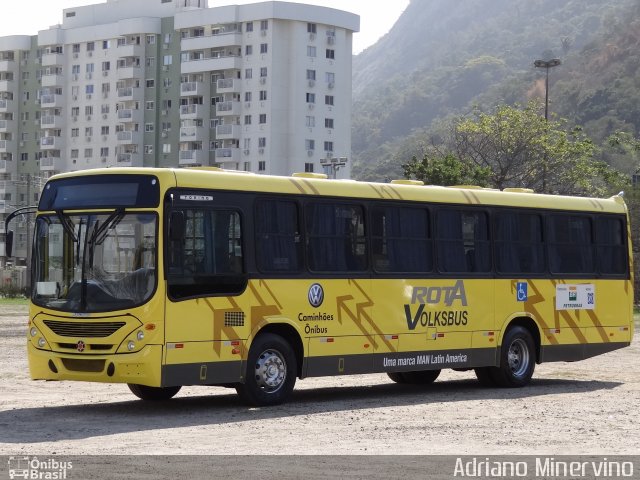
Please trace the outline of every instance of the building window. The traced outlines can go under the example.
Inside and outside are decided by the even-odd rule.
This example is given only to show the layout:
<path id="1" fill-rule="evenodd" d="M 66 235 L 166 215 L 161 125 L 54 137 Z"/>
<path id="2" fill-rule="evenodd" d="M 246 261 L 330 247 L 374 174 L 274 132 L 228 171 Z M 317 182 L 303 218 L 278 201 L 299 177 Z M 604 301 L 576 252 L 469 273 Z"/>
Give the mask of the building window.
<path id="1" fill-rule="evenodd" d="M 330 85 L 334 84 L 335 82 L 335 73 L 331 72 L 326 72 L 325 75 L 326 83 Z"/>
<path id="2" fill-rule="evenodd" d="M 146 123 L 145 126 L 145 132 L 154 132 L 154 124 L 152 123 Z"/>
<path id="3" fill-rule="evenodd" d="M 165 66 L 172 65 L 173 61 L 173 56 L 171 55 L 167 55 L 163 56 L 163 65 Z"/>
<path id="4" fill-rule="evenodd" d="M 306 127 L 312 128 L 315 127 L 315 117 L 313 116 L 306 116 Z"/>
<path id="5" fill-rule="evenodd" d="M 76 159 L 79 158 L 79 150 L 77 149 L 72 149 L 70 155 L 72 159 Z"/>
<path id="6" fill-rule="evenodd" d="M 245 31 L 248 32 L 253 32 L 253 28 L 254 26 L 253 22 L 246 22 L 245 27 Z"/>
<path id="7" fill-rule="evenodd" d="M 110 62 L 108 61 L 104 61 L 106 62 L 102 62 L 102 71 L 109 71 L 110 69 Z"/>
<path id="8" fill-rule="evenodd" d="M 95 43 L 93 42 L 87 42 L 86 49 L 87 52 L 93 52 L 95 49 Z"/>
<path id="9" fill-rule="evenodd" d="M 156 43 L 156 35 L 147 35 L 146 38 L 146 43 L 150 45 L 152 45 Z"/>
<path id="10" fill-rule="evenodd" d="M 245 102 L 250 102 L 252 99 L 252 92 L 245 92 Z"/>
<path id="11" fill-rule="evenodd" d="M 253 46 L 251 45 L 246 45 L 245 50 L 245 55 L 247 56 L 252 55 L 253 50 Z"/>
<path id="12" fill-rule="evenodd" d="M 244 124 L 247 125 L 251 125 L 252 121 L 252 116 L 250 115 L 245 115 L 244 118 Z"/>
<path id="13" fill-rule="evenodd" d="M 85 137 L 91 137 L 93 134 L 93 128 L 91 127 L 85 127 Z"/>
<path id="14" fill-rule="evenodd" d="M 148 110 L 154 110 L 155 108 L 155 102 L 153 101 L 146 101 L 145 104 L 145 109 Z"/>
<path id="15" fill-rule="evenodd" d="M 79 53 L 80 51 L 80 44 L 73 44 L 72 48 L 72 52 L 75 53 Z"/>
<path id="16" fill-rule="evenodd" d="M 87 64 L 86 65 L 86 73 L 93 73 L 94 71 L 94 65 L 93 63 L 89 63 Z"/>
<path id="17" fill-rule="evenodd" d="M 266 161 L 259 161 L 258 164 L 258 170 L 262 172 L 265 171 L 266 171 Z"/>
<path id="18" fill-rule="evenodd" d="M 305 142 L 305 148 L 307 151 L 311 151 L 315 150 L 315 140 L 311 139 L 306 139 Z"/>
<path id="19" fill-rule="evenodd" d="M 154 150 L 153 145 L 144 145 L 144 154 L 153 154 Z"/>
<path id="20" fill-rule="evenodd" d="M 267 122 L 267 114 L 260 114 L 259 117 L 259 123 L 262 124 L 266 124 Z"/>
<path id="21" fill-rule="evenodd" d="M 266 90 L 262 90 L 261 92 L 260 90 L 260 101 L 266 101 L 267 99 L 267 92 Z"/>
<path id="22" fill-rule="evenodd" d="M 268 71 L 267 67 L 261 67 L 260 72 L 260 77 L 264 78 L 267 77 L 267 73 Z"/>
<path id="23" fill-rule="evenodd" d="M 317 25 L 314 23 L 307 23 L 307 32 L 309 33 L 316 34 L 317 32 Z"/>
<path id="24" fill-rule="evenodd" d="M 334 104 L 334 96 L 330 95 L 326 95 L 325 98 L 325 105 L 333 106 Z"/>
<path id="25" fill-rule="evenodd" d="M 312 163 L 305 163 L 305 172 L 309 173 L 313 173 L 314 171 L 314 164 Z"/>
<path id="26" fill-rule="evenodd" d="M 100 156 L 103 158 L 105 158 L 109 156 L 109 147 L 101 147 L 100 152 Z"/>
<path id="27" fill-rule="evenodd" d="M 164 36 L 164 43 L 167 44 L 171 43 L 172 38 L 172 34 L 170 33 L 166 33 Z"/>
<path id="28" fill-rule="evenodd" d="M 310 103 L 311 104 L 315 103 L 315 95 L 316 94 L 307 92 L 306 95 L 306 103 Z"/>
<path id="29" fill-rule="evenodd" d="M 263 42 L 260 46 L 260 52 L 261 54 L 265 54 L 268 53 L 268 44 L 264 43 Z"/>
<path id="30" fill-rule="evenodd" d="M 87 115 L 88 116 L 93 114 L 93 106 L 85 106 L 85 115 Z"/>
<path id="31" fill-rule="evenodd" d="M 105 40 L 102 42 L 102 46 L 103 50 L 109 49 L 111 45 L 111 40 Z"/>
<path id="32" fill-rule="evenodd" d="M 316 47 L 314 46 L 307 46 L 307 56 L 313 58 L 317 57 L 316 56 Z"/>
<path id="33" fill-rule="evenodd" d="M 91 158 L 93 154 L 93 149 L 91 148 L 85 148 L 84 153 L 84 157 L 87 158 Z"/>
<path id="34" fill-rule="evenodd" d="M 145 61 L 145 63 L 146 67 L 150 67 L 151 68 L 155 67 L 155 57 L 147 57 Z"/>
<path id="35" fill-rule="evenodd" d="M 251 79 L 252 77 L 252 68 L 249 68 L 245 69 L 245 79 Z"/>
<path id="36" fill-rule="evenodd" d="M 265 31 L 268 30 L 268 20 L 262 20 L 260 23 L 260 27 L 261 31 Z"/>
<path id="37" fill-rule="evenodd" d="M 76 75 L 80 73 L 80 65 L 73 65 L 72 68 L 72 74 L 74 74 Z"/>
<path id="38" fill-rule="evenodd" d="M 149 88 L 154 88 L 155 86 L 155 79 L 147 79 L 146 82 L 146 87 Z"/>
<path id="39" fill-rule="evenodd" d="M 332 141 L 325 141 L 324 144 L 324 151 L 327 152 L 333 152 L 334 150 L 334 145 Z"/>
<path id="40" fill-rule="evenodd" d="M 334 128 L 334 119 L 330 118 L 325 118 L 325 128 L 332 129 Z"/>
<path id="41" fill-rule="evenodd" d="M 335 50 L 331 49 L 326 49 L 326 58 L 329 59 L 335 59 Z"/>
<path id="42" fill-rule="evenodd" d="M 168 154 L 171 153 L 171 144 L 167 143 L 163 144 L 163 152 L 164 154 Z"/>
<path id="43" fill-rule="evenodd" d="M 266 137 L 259 137 L 258 142 L 258 147 L 261 148 L 266 148 Z"/>
<path id="44" fill-rule="evenodd" d="M 79 128 L 72 128 L 71 131 L 71 137 L 79 137 Z"/>
<path id="45" fill-rule="evenodd" d="M 314 70 L 308 69 L 306 75 L 307 80 L 311 80 L 315 81 L 316 79 L 316 71 Z"/>

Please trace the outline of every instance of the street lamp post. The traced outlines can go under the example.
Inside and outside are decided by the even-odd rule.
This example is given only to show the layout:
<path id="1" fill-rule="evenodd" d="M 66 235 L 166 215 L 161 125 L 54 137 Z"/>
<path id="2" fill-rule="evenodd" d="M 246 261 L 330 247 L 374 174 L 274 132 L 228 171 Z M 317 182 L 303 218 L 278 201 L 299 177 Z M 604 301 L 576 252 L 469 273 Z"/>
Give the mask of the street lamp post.
<path id="1" fill-rule="evenodd" d="M 549 102 L 549 70 L 554 67 L 561 65 L 561 59 L 552 59 L 550 60 L 535 60 L 533 65 L 537 68 L 543 68 L 546 70 L 545 93 L 545 120 L 548 125 L 549 115 L 549 108 L 548 110 Z M 542 193 L 546 193 L 547 183 L 547 152 L 545 148 L 543 163 L 542 174 Z"/>
<path id="2" fill-rule="evenodd" d="M 548 120 L 548 115 L 549 93 L 549 70 L 554 67 L 561 65 L 561 59 L 552 59 L 547 61 L 543 60 L 536 60 L 533 65 L 537 68 L 544 68 L 546 71 L 545 94 L 545 120 L 549 121 Z"/>
<path id="3" fill-rule="evenodd" d="M 328 156 L 324 159 L 321 159 L 320 162 L 321 166 L 327 169 L 329 173 L 330 178 L 335 179 L 337 178 L 337 171 L 342 167 L 346 166 L 348 161 L 347 157 L 341 157 L 337 158 L 337 157 Z"/>

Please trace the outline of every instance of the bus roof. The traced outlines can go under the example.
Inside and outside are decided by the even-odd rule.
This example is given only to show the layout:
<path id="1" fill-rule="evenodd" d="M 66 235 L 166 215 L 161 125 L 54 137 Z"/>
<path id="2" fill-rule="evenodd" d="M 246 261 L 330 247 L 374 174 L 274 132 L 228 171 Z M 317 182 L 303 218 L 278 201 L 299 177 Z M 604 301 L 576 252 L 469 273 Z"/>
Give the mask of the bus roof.
<path id="1" fill-rule="evenodd" d="M 509 206 L 515 207 L 614 213 L 626 213 L 627 209 L 622 196 L 617 195 L 607 199 L 539 194 L 533 193 L 527 189 L 508 188 L 503 191 L 472 186 L 448 187 L 419 185 L 414 182 L 378 183 L 349 180 L 328 180 L 319 175 L 311 176 L 293 176 L 289 177 L 260 175 L 245 172 L 210 168 L 132 168 L 127 167 L 85 170 L 55 175 L 52 179 L 75 177 L 86 175 L 131 174 L 143 174 L 156 175 L 165 189 L 169 185 L 183 188 L 204 189 L 217 189 L 231 191 L 247 191 L 264 193 L 353 198 L 466 205 Z"/>

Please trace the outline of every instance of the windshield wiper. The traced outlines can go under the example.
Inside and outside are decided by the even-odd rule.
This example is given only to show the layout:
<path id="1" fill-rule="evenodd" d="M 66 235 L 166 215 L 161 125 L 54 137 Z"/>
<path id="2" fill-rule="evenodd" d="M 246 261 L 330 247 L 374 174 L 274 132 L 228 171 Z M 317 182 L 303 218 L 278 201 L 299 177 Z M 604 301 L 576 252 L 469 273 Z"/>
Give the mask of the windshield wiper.
<path id="1" fill-rule="evenodd" d="M 115 211 L 107 218 L 103 224 L 98 227 L 98 222 L 96 221 L 91 237 L 89 241 L 92 245 L 99 245 L 103 243 L 107 236 L 109 230 L 115 228 L 121 221 L 125 214 L 124 209 L 119 209 Z"/>

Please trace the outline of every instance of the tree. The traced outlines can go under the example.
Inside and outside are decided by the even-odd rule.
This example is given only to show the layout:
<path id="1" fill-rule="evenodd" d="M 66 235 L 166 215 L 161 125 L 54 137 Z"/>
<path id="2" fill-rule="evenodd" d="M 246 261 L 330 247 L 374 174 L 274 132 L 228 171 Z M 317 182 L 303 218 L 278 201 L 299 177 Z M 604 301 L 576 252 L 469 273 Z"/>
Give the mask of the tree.
<path id="1" fill-rule="evenodd" d="M 597 147 L 578 127 L 567 131 L 565 120 L 545 120 L 541 113 L 542 107 L 539 102 L 531 102 L 524 107 L 500 105 L 490 114 L 475 110 L 470 117 L 462 118 L 452 125 L 450 149 L 461 162 L 489 171 L 489 185 L 495 188 L 518 187 L 532 188 L 540 193 L 590 195 L 605 195 L 622 180 L 621 175 L 603 162 L 596 159 Z"/>
<path id="2" fill-rule="evenodd" d="M 406 178 L 412 178 L 423 181 L 425 184 L 432 185 L 452 186 L 453 185 L 472 185 L 487 186 L 490 172 L 487 168 L 478 167 L 461 161 L 453 154 L 440 155 L 434 152 L 425 154 L 421 162 L 414 156 L 410 162 L 403 165 L 404 174 Z"/>

